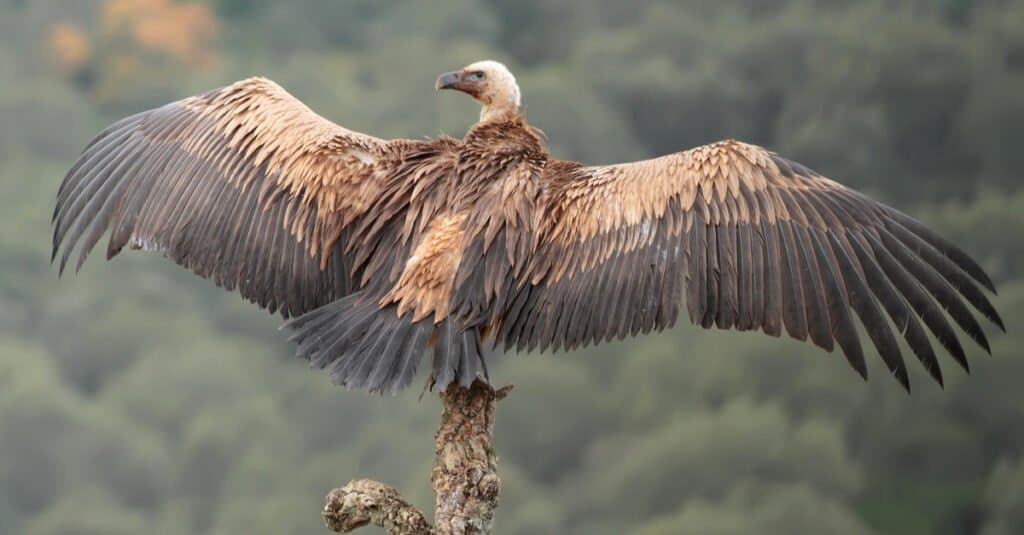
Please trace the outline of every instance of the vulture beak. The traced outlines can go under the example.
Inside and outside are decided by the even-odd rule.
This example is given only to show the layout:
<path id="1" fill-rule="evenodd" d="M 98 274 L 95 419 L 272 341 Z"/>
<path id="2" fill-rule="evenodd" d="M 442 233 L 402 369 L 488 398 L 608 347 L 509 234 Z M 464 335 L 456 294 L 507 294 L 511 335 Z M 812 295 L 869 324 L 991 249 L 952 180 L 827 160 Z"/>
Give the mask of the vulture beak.
<path id="1" fill-rule="evenodd" d="M 438 77 L 435 84 L 435 88 L 436 90 L 456 88 L 457 84 L 462 81 L 462 71 L 452 71 L 443 74 Z"/>

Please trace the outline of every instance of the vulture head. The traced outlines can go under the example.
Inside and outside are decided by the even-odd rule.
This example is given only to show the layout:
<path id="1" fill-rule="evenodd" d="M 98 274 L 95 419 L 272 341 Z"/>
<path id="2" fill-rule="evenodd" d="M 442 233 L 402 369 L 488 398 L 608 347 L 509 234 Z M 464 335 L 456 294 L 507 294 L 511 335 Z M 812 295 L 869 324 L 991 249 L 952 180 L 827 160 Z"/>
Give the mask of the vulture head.
<path id="1" fill-rule="evenodd" d="M 501 63 L 490 59 L 473 63 L 459 70 L 444 73 L 438 77 L 435 85 L 436 89 L 451 89 L 463 92 L 471 96 L 483 105 L 480 118 L 481 122 L 516 113 L 520 105 L 520 91 L 513 74 Z"/>

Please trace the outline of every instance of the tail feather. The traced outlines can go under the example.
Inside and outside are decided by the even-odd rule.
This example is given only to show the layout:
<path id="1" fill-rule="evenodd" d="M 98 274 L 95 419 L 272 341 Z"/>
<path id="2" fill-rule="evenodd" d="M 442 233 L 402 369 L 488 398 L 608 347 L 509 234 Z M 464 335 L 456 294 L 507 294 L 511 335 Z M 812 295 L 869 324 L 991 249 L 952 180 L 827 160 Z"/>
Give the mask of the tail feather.
<path id="1" fill-rule="evenodd" d="M 458 372 L 459 383 L 463 386 L 469 386 L 478 375 L 477 362 L 482 360 L 481 356 L 480 338 L 479 334 L 475 329 L 463 331 L 459 336 L 462 348 Z"/>
<path id="2" fill-rule="evenodd" d="M 427 342 L 428 337 L 425 330 L 416 330 L 407 340 L 404 349 L 401 354 L 401 358 L 396 359 L 397 367 L 393 376 L 393 380 L 391 386 L 392 391 L 396 391 L 407 387 L 412 381 L 412 379 L 415 374 L 419 359 L 416 353 L 417 349 Z"/>
<path id="3" fill-rule="evenodd" d="M 381 335 L 382 340 L 378 341 L 368 355 L 374 355 L 378 353 L 377 348 L 380 348 L 380 356 L 373 359 L 375 361 L 368 380 L 370 384 L 385 384 L 389 386 L 394 382 L 400 354 L 404 352 L 404 348 L 409 342 L 411 332 L 413 328 L 412 324 L 401 322 L 393 332 Z M 415 355 L 414 359 L 418 361 L 421 355 Z"/>
<path id="4" fill-rule="evenodd" d="M 367 389 L 372 392 L 397 392 L 410 384 L 424 354 L 433 340 L 432 385 L 443 389 L 456 380 L 466 387 L 487 371 L 483 361 L 479 330 L 475 329 L 462 330 L 448 318 L 437 325 L 429 318 L 416 322 L 412 322 L 410 314 L 399 316 L 394 306 L 379 308 L 376 300 L 366 298 L 361 291 L 320 307 L 285 323 L 284 327 L 292 332 L 289 340 L 297 343 L 297 355 L 308 360 L 313 367 L 330 370 L 332 382 L 350 389 Z"/>
<path id="5" fill-rule="evenodd" d="M 434 349 L 433 366 L 434 380 L 436 384 L 446 386 L 453 381 L 461 358 L 460 351 L 462 347 L 455 338 L 457 331 L 450 320 L 446 320 L 438 326 L 438 334 Z"/>

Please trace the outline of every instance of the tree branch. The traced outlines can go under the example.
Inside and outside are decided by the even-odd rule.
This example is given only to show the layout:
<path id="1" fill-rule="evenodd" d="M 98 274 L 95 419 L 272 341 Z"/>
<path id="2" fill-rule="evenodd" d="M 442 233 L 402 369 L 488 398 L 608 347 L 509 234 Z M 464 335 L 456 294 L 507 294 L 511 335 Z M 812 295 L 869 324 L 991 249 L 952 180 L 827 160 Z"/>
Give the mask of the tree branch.
<path id="1" fill-rule="evenodd" d="M 435 458 L 431 478 L 436 495 L 435 510 L 436 528 L 431 528 L 422 512 L 404 500 L 393 487 L 369 480 L 357 480 L 328 494 L 322 515 L 327 527 L 335 532 L 346 533 L 371 523 L 386 529 L 389 535 L 485 535 L 491 533 L 500 485 L 496 469 L 497 457 L 492 444 L 495 406 L 497 401 L 504 398 L 512 389 L 511 384 L 494 391 L 486 382 L 477 380 L 467 389 L 455 383 L 439 394 L 443 405 L 441 422 L 435 437 Z"/>
<path id="2" fill-rule="evenodd" d="M 475 381 L 468 389 L 452 383 L 440 396 L 444 407 L 440 426 L 435 437 L 435 459 L 432 471 L 432 482 L 436 494 L 435 515 L 438 535 L 459 534 L 490 534 L 500 486 L 496 468 L 497 456 L 492 445 L 494 413 L 499 394 L 483 381 Z M 511 387 L 505 387 L 500 390 L 502 399 Z"/>
<path id="3" fill-rule="evenodd" d="M 335 489 L 327 496 L 322 516 L 327 527 L 333 531 L 341 533 L 347 533 L 371 523 L 385 529 L 389 535 L 428 535 L 434 533 L 423 514 L 416 508 L 404 500 L 394 488 L 378 482 L 364 479 L 350 482 L 343 487 Z"/>

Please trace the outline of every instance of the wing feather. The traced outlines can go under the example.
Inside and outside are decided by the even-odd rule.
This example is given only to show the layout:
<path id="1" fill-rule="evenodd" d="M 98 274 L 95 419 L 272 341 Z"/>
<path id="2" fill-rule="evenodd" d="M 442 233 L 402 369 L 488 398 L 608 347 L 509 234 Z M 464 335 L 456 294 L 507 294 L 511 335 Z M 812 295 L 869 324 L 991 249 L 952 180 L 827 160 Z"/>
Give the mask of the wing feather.
<path id="1" fill-rule="evenodd" d="M 893 235 L 885 230 L 880 231 L 883 244 L 896 259 L 903 265 L 946 311 L 968 336 L 974 340 L 983 348 L 990 353 L 989 343 L 980 325 L 963 302 L 958 298 L 956 294 L 931 267 L 913 256 Z"/>
<path id="2" fill-rule="evenodd" d="M 779 248 L 778 226 L 772 225 L 762 220 L 760 234 L 763 240 L 765 254 L 764 312 L 762 318 L 762 328 L 765 333 L 771 336 L 777 337 L 781 336 L 782 324 L 782 306 L 783 300 L 782 293 L 783 269 L 789 269 L 783 266 L 783 260 Z"/>
<path id="3" fill-rule="evenodd" d="M 904 244 L 913 253 L 923 259 L 945 278 L 947 282 L 951 285 L 979 311 L 988 319 L 1005 332 L 1005 326 L 999 314 L 983 292 L 978 289 L 973 278 L 959 266 L 928 243 L 898 222 L 894 222 L 887 226 L 888 230 Z"/>
<path id="4" fill-rule="evenodd" d="M 703 326 L 703 315 L 708 306 L 707 286 L 706 281 L 708 276 L 707 259 L 707 234 L 704 229 L 705 225 L 702 214 L 698 211 L 693 211 L 692 216 L 691 227 L 689 232 L 690 240 L 687 255 L 688 276 L 686 281 L 687 295 L 686 299 L 689 316 L 692 323 Z"/>
<path id="5" fill-rule="evenodd" d="M 887 312 L 893 325 L 901 332 L 908 345 L 928 372 L 939 385 L 944 385 L 941 369 L 928 337 L 914 313 L 903 298 L 901 293 L 885 275 L 875 256 L 870 251 L 870 247 L 860 235 L 853 231 L 847 230 L 848 241 L 865 274 L 867 284 L 873 294 Z"/>
<path id="6" fill-rule="evenodd" d="M 782 276 L 784 296 L 789 296 L 782 299 L 783 321 L 789 336 L 798 340 L 807 340 L 808 330 L 806 311 L 810 305 L 805 305 L 805 296 L 801 278 L 800 259 L 790 225 L 789 221 L 781 221 L 777 224 L 780 240 L 780 249 L 783 260 Z"/>
<path id="7" fill-rule="evenodd" d="M 867 379 L 867 368 L 859 338 L 850 313 L 850 306 L 843 286 L 844 282 L 839 273 L 835 261 L 825 249 L 822 240 L 821 231 L 812 230 L 808 232 L 810 246 L 813 250 L 823 285 L 831 333 L 832 337 L 842 350 L 850 364 L 863 378 Z"/>
<path id="8" fill-rule="evenodd" d="M 805 303 L 804 313 L 806 317 L 809 337 L 814 344 L 830 352 L 834 349 L 834 340 L 830 323 L 836 319 L 830 317 L 829 310 L 826 300 L 826 292 L 822 276 L 811 251 L 812 243 L 806 227 L 791 224 L 794 245 L 798 255 L 798 264 Z"/>
<path id="9" fill-rule="evenodd" d="M 717 227 L 719 275 L 719 301 L 715 317 L 715 325 L 721 329 L 729 329 L 736 325 L 738 304 L 737 294 L 738 272 L 736 225 L 732 223 L 725 223 Z"/>
<path id="10" fill-rule="evenodd" d="M 969 370 L 966 355 L 952 327 L 940 310 L 920 285 L 882 243 L 878 238 L 867 232 L 865 236 L 869 242 L 876 258 L 886 274 L 914 310 L 939 341 L 953 357 L 965 370 Z"/>
<path id="11" fill-rule="evenodd" d="M 866 283 L 861 276 L 853 258 L 835 235 L 830 230 L 827 235 L 829 245 L 836 261 L 836 265 L 842 275 L 850 305 L 857 315 L 886 365 L 904 388 L 909 389 L 909 380 L 898 344 L 877 303 L 872 299 Z"/>

